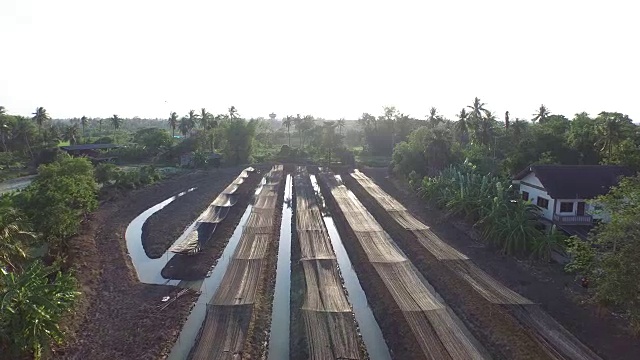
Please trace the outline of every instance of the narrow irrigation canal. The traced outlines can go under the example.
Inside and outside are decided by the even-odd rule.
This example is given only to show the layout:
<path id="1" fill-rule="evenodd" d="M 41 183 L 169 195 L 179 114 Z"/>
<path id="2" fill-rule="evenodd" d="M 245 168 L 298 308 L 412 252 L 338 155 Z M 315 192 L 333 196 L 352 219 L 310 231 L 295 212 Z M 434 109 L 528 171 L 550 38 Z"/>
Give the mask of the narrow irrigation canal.
<path id="1" fill-rule="evenodd" d="M 144 283 L 151 284 L 178 285 L 179 281 L 167 279 L 161 276 L 161 271 L 173 256 L 174 254 L 168 251 L 160 257 L 156 259 L 152 259 L 148 257 L 142 245 L 142 229 L 144 224 L 150 216 L 159 211 L 180 197 L 197 188 L 191 188 L 163 201 L 148 209 L 143 212 L 130 222 L 125 233 L 125 238 L 129 255 L 136 270 L 139 280 Z M 185 232 L 186 235 L 193 225 L 193 224 Z"/>
<path id="2" fill-rule="evenodd" d="M 280 237 L 277 266 L 275 292 L 273 301 L 272 318 L 268 351 L 268 359 L 272 360 L 289 359 L 289 336 L 290 310 L 289 305 L 290 299 L 291 277 L 291 231 L 292 209 L 292 178 L 289 173 L 286 178 L 284 201 L 280 231 Z"/>

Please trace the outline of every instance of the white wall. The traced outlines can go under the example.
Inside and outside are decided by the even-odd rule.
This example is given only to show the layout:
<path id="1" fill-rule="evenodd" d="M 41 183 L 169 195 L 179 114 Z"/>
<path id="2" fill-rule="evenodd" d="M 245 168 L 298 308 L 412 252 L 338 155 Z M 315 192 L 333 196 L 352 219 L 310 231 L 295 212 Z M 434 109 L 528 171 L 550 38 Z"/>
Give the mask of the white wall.
<path id="1" fill-rule="evenodd" d="M 531 187 L 523 183 L 527 183 L 541 187 L 542 185 L 535 175 L 531 173 L 526 176 L 520 181 L 520 192 L 525 191 L 529 193 L 529 199 L 533 204 L 537 204 L 537 198 L 540 197 L 546 198 L 549 202 L 548 208 L 546 209 L 541 208 L 541 216 L 549 220 L 553 220 L 553 211 L 555 204 L 555 200 L 550 197 L 546 191 Z"/>

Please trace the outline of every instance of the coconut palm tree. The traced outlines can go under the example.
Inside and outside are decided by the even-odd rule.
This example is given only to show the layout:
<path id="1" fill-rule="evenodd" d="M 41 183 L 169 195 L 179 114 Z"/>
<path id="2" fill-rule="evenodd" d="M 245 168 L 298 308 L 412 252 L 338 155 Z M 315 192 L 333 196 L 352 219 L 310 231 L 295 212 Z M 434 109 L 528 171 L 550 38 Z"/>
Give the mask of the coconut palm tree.
<path id="1" fill-rule="evenodd" d="M 192 118 L 185 116 L 181 118 L 181 119 L 178 127 L 183 136 L 187 136 L 191 131 L 194 128 L 195 124 L 193 118 Z"/>
<path id="2" fill-rule="evenodd" d="M 63 138 L 64 140 L 69 141 L 71 145 L 75 145 L 77 143 L 78 131 L 78 124 L 74 124 L 69 126 L 68 126 L 64 129 Z"/>
<path id="3" fill-rule="evenodd" d="M 172 132 L 172 136 L 175 137 L 175 131 L 179 124 L 178 116 L 176 112 L 171 112 L 169 119 L 168 120 L 170 128 L 171 126 Z"/>
<path id="4" fill-rule="evenodd" d="M 3 149 L 6 153 L 7 149 L 6 141 L 7 137 L 11 132 L 13 123 L 12 122 L 8 116 L 4 116 L 3 114 L 0 114 L 0 138 L 2 142 Z"/>
<path id="5" fill-rule="evenodd" d="M 29 154 L 32 159 L 33 157 L 33 153 L 30 144 L 30 139 L 34 137 L 36 132 L 35 127 L 32 122 L 28 119 L 23 117 L 16 117 L 16 122 L 12 130 L 13 138 L 15 140 L 22 141 L 27 150 L 24 152 Z"/>
<path id="6" fill-rule="evenodd" d="M 429 114 L 427 117 L 428 122 L 431 127 L 435 127 L 443 120 L 442 117 L 437 114 L 437 108 L 435 107 L 431 107 Z"/>
<path id="7" fill-rule="evenodd" d="M 543 104 L 539 108 L 537 113 L 533 114 L 534 118 L 531 120 L 534 122 L 538 121 L 540 123 L 544 123 L 548 117 L 549 117 L 550 113 L 549 109 Z"/>
<path id="8" fill-rule="evenodd" d="M 290 129 L 293 124 L 293 119 L 295 119 L 291 116 L 286 116 L 284 120 L 283 118 L 283 126 L 286 127 L 288 136 L 288 144 L 290 148 L 291 146 Z"/>
<path id="9" fill-rule="evenodd" d="M 80 123 L 82 127 L 82 137 L 85 137 L 86 134 L 85 133 L 86 126 L 89 124 L 89 120 L 86 116 L 82 116 L 80 119 Z"/>
<path id="10" fill-rule="evenodd" d="M 455 124 L 455 128 L 460 138 L 460 142 L 465 145 L 467 144 L 468 138 L 469 125 L 468 120 L 469 115 L 463 107 L 460 112 L 457 116 L 459 120 Z"/>
<path id="11" fill-rule="evenodd" d="M 190 130 L 189 131 L 193 130 L 198 122 L 199 116 L 195 111 L 196 110 L 190 110 L 188 114 L 189 122 L 189 126 Z"/>
<path id="12" fill-rule="evenodd" d="M 475 97 L 474 100 L 473 104 L 469 106 L 466 107 L 472 111 L 469 115 L 473 121 L 480 121 L 483 115 L 483 112 L 486 110 L 484 106 L 487 104 L 481 102 L 481 100 L 477 97 Z"/>
<path id="13" fill-rule="evenodd" d="M 212 119 L 212 114 L 208 112 L 207 112 L 205 108 L 201 108 L 200 121 L 200 125 L 203 130 L 209 130 L 211 125 L 210 122 Z"/>
<path id="14" fill-rule="evenodd" d="M 231 106 L 228 111 L 229 111 L 229 118 L 232 120 L 239 117 L 239 115 L 237 109 L 236 110 L 235 106 Z"/>
<path id="15" fill-rule="evenodd" d="M 606 152 L 608 157 L 611 157 L 614 148 L 619 144 L 623 137 L 624 129 L 623 129 L 625 120 L 621 115 L 621 114 L 602 112 L 597 119 L 596 132 L 598 135 L 599 141 L 595 144 L 601 147 L 600 152 Z M 629 121 L 627 117 L 626 121 Z"/>
<path id="16" fill-rule="evenodd" d="M 43 107 L 38 107 L 36 110 L 32 115 L 34 115 L 32 119 L 37 123 L 39 131 L 39 135 L 41 135 L 42 131 L 42 127 L 50 118 L 50 117 L 47 113 L 46 109 Z"/>
<path id="17" fill-rule="evenodd" d="M 346 122 L 344 118 L 340 118 L 337 122 L 337 126 L 339 130 L 339 134 L 342 135 L 342 131 L 346 124 Z"/>
<path id="18" fill-rule="evenodd" d="M 122 119 L 117 116 L 119 115 L 114 114 L 110 120 L 112 125 L 114 128 L 114 141 L 115 143 L 116 132 L 120 127 L 122 123 Z"/>

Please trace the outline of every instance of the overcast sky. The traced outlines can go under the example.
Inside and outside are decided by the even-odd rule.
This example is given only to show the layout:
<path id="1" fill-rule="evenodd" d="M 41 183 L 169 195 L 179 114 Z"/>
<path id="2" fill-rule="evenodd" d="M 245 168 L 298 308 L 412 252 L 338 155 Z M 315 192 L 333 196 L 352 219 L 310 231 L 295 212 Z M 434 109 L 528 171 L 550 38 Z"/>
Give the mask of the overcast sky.
<path id="1" fill-rule="evenodd" d="M 216 114 L 234 104 L 243 117 L 295 114 L 309 114 L 330 119 L 340 118 L 357 119 L 364 111 L 379 115 L 384 105 L 392 105 L 410 115 L 423 119 L 432 105 L 450 119 L 477 96 L 501 118 L 507 109 L 513 117 L 530 118 L 542 102 L 554 113 L 570 116 L 577 112 L 620 111 L 640 121 L 640 35 L 639 6 L 633 1 L 492 1 L 314 1 L 271 1 L 55 0 L 0 0 L 0 103 L 11 113 L 27 115 L 43 105 L 54 118 L 77 117 L 108 117 L 115 113 L 123 117 L 167 117 L 171 110 L 181 114 L 203 107 Z"/>

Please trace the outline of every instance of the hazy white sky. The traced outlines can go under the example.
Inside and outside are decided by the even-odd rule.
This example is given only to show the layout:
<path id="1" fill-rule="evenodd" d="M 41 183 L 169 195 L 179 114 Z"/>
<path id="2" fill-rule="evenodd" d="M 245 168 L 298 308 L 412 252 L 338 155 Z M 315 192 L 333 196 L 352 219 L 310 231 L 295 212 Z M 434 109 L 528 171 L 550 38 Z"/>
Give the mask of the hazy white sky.
<path id="1" fill-rule="evenodd" d="M 171 110 L 182 114 L 203 107 L 217 114 L 234 105 L 244 117 L 266 116 L 273 111 L 280 116 L 299 113 L 323 117 L 355 119 L 365 112 L 380 114 L 383 105 L 393 105 L 403 112 L 423 119 L 432 105 L 450 119 L 477 95 L 501 118 L 507 109 L 513 117 L 529 118 L 542 102 L 553 112 L 570 116 L 577 112 L 617 111 L 629 114 L 635 121 L 640 120 L 640 23 L 636 18 L 640 10 L 635 1 L 556 1 L 347 1 L 273 1 L 0 0 L 0 101 L 10 112 L 27 115 L 43 105 L 54 118 L 88 116 L 167 117 Z"/>

